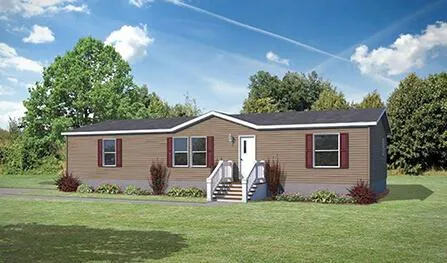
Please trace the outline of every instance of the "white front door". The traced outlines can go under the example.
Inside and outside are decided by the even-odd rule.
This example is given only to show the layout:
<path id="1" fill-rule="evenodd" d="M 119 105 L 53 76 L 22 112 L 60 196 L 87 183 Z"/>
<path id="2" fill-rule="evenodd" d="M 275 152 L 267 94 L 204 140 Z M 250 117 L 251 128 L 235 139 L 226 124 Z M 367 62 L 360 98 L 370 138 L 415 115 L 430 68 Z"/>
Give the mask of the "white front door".
<path id="1" fill-rule="evenodd" d="M 239 147 L 240 155 L 239 153 L 240 160 L 239 164 L 240 170 L 240 178 L 247 177 L 256 159 L 256 149 L 255 136 L 240 136 L 239 139 Z"/>

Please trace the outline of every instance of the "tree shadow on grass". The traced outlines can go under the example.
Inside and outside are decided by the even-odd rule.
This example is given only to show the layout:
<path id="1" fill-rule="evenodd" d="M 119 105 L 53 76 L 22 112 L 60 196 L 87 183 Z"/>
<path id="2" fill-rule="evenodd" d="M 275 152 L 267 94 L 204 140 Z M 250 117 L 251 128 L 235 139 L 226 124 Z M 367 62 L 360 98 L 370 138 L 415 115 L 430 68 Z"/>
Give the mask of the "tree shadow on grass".
<path id="1" fill-rule="evenodd" d="M 173 253 L 179 251 L 187 246 L 184 239 L 181 235 L 175 234 L 165 231 L 146 231 L 103 229 L 90 228 L 83 226 L 66 226 L 31 224 L 18 224 L 4 226 L 0 228 L 0 258 L 6 262 L 78 262 L 95 261 L 118 262 L 139 262 L 150 259 L 161 259 L 169 256 Z"/>
<path id="2" fill-rule="evenodd" d="M 388 185 L 389 193 L 382 201 L 406 200 L 413 200 L 417 199 L 422 201 L 429 197 L 434 192 L 422 185 L 408 184 L 390 184 L 392 185 Z"/>

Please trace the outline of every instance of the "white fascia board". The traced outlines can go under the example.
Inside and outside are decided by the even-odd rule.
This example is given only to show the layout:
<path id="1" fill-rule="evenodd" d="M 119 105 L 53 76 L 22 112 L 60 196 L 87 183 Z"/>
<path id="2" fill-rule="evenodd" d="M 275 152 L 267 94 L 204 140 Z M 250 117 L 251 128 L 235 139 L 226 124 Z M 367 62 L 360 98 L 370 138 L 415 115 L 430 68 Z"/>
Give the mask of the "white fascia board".
<path id="1" fill-rule="evenodd" d="M 337 123 L 326 123 L 304 124 L 297 124 L 275 125 L 258 125 L 242 120 L 223 114 L 218 112 L 212 111 L 185 122 L 174 127 L 167 129 L 150 129 L 136 130 L 94 131 L 66 132 L 60 133 L 65 136 L 76 135 L 99 135 L 122 134 L 139 134 L 162 133 L 171 133 L 188 126 L 207 118 L 213 116 L 257 130 L 292 129 L 319 128 L 332 128 L 355 127 L 365 127 L 372 126 L 376 126 L 381 117 L 379 117 L 378 121 L 368 122 L 359 122 Z"/>

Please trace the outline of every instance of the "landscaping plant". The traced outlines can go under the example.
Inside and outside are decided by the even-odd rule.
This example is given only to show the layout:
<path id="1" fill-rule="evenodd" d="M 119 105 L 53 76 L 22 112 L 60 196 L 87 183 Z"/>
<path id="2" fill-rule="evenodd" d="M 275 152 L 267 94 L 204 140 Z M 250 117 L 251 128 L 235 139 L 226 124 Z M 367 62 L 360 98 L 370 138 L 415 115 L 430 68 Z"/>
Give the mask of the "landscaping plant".
<path id="1" fill-rule="evenodd" d="M 59 191 L 68 192 L 76 192 L 76 191 L 78 187 L 81 183 L 79 179 L 80 178 L 74 177 L 70 172 L 70 174 L 66 171 L 64 175 L 56 179 L 55 183 Z"/>
<path id="2" fill-rule="evenodd" d="M 358 205 L 359 204 L 369 204 L 377 202 L 377 197 L 376 193 L 373 192 L 365 181 L 359 180 L 356 185 L 353 186 L 348 189 L 348 196 L 352 197 Z"/>
<path id="3" fill-rule="evenodd" d="M 183 188 L 179 187 L 172 187 L 167 193 L 167 195 L 175 197 L 205 197 L 206 195 L 204 191 L 203 190 L 196 187 Z"/>
<path id="4" fill-rule="evenodd" d="M 274 197 L 279 194 L 280 188 L 280 184 L 281 176 L 283 175 L 283 171 L 281 167 L 278 159 L 274 160 L 267 160 L 265 163 L 265 176 L 270 194 Z"/>
<path id="5" fill-rule="evenodd" d="M 125 189 L 124 193 L 127 195 L 144 195 L 148 192 L 134 185 L 128 185 Z"/>
<path id="6" fill-rule="evenodd" d="M 150 173 L 149 184 L 152 189 L 154 195 L 159 195 L 164 194 L 168 185 L 169 176 L 170 174 L 168 168 L 162 162 L 157 160 L 153 162 L 150 168 Z"/>
<path id="7" fill-rule="evenodd" d="M 121 192 L 119 186 L 115 184 L 103 184 L 99 186 L 98 186 L 96 190 L 97 193 L 106 194 L 117 194 Z"/>
<path id="8" fill-rule="evenodd" d="M 76 192 L 81 193 L 93 193 L 94 191 L 94 190 L 90 185 L 84 184 L 82 184 L 78 186 Z"/>

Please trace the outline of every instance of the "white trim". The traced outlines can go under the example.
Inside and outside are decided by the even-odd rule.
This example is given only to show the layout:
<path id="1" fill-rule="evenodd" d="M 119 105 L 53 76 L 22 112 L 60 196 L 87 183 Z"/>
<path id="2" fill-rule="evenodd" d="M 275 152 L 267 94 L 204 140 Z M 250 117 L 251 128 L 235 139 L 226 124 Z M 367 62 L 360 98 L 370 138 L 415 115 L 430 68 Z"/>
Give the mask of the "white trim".
<path id="1" fill-rule="evenodd" d="M 65 136 L 76 135 L 96 135 L 119 134 L 137 134 L 160 133 L 171 133 L 188 126 L 207 118 L 213 116 L 257 130 L 291 129 L 312 128 L 330 128 L 353 127 L 361 127 L 376 126 L 380 118 L 376 121 L 364 122 L 356 122 L 334 123 L 325 123 L 303 124 L 295 124 L 273 125 L 258 125 L 242 120 L 236 118 L 219 112 L 212 111 L 185 122 L 174 127 L 167 129 L 153 129 L 131 130 L 122 130 L 100 131 L 91 131 L 69 132 L 64 132 L 60 134 Z M 381 117 L 385 111 L 384 110 Z"/>
<path id="2" fill-rule="evenodd" d="M 255 159 L 256 161 L 256 135 L 239 135 L 238 138 L 238 159 L 239 177 L 240 177 L 241 169 L 241 142 L 241 138 L 245 137 L 254 138 L 254 143 L 255 141 L 254 148 L 255 154 L 254 152 Z M 242 180 L 243 178 L 239 178 Z"/>
<path id="3" fill-rule="evenodd" d="M 312 148 L 313 160 L 313 168 L 324 168 L 322 169 L 329 168 L 340 168 L 340 164 L 341 146 L 341 139 L 340 132 L 331 132 L 327 133 L 313 133 L 313 140 L 312 144 L 313 150 Z M 338 149 L 336 150 L 316 150 L 315 147 L 315 135 L 337 135 L 338 137 Z M 316 166 L 315 163 L 315 153 L 316 151 L 323 152 L 338 152 L 338 165 L 336 166 Z"/>
<path id="4" fill-rule="evenodd" d="M 116 138 L 103 138 L 102 141 L 102 167 L 116 167 L 117 159 L 117 151 L 116 146 L 117 146 L 116 142 Z M 105 152 L 105 149 L 104 144 L 106 140 L 110 141 L 113 140 L 115 144 L 115 151 L 113 152 Z M 114 153 L 115 159 L 114 165 L 106 165 L 105 162 L 105 155 L 106 153 L 110 153 L 108 154 Z"/>
<path id="5" fill-rule="evenodd" d="M 207 136 L 190 136 L 190 167 L 195 168 L 206 168 L 207 166 L 207 157 L 208 159 L 207 152 Z M 194 138 L 204 138 L 205 140 L 205 151 L 193 151 L 192 139 Z M 198 153 L 205 153 L 205 165 L 194 165 L 193 160 L 193 152 Z"/>
<path id="6" fill-rule="evenodd" d="M 174 136 L 176 137 L 172 137 L 172 167 L 177 168 L 188 168 L 189 166 L 189 137 L 185 136 Z M 175 152 L 176 154 L 175 147 L 175 140 L 176 138 L 179 139 L 183 138 L 186 139 L 187 145 L 187 150 L 185 151 L 178 151 L 176 152 L 182 153 L 186 153 L 187 155 L 187 165 L 176 165 L 175 162 Z"/>

